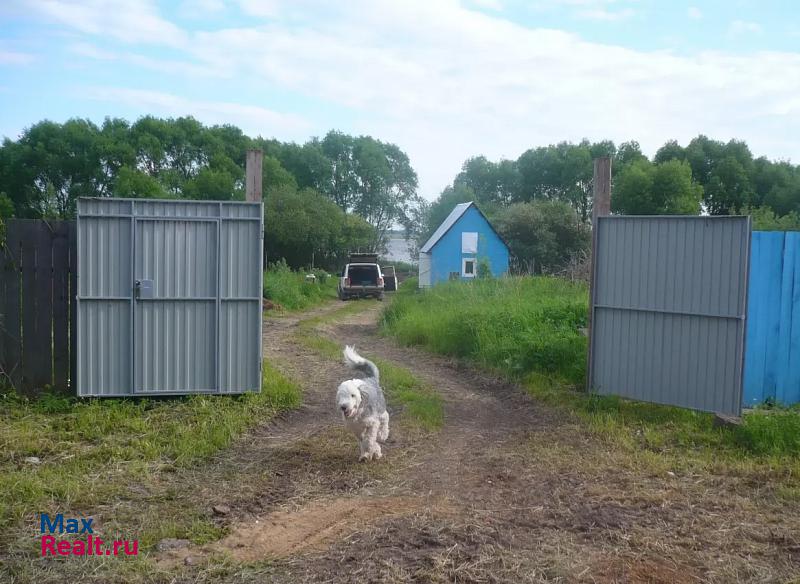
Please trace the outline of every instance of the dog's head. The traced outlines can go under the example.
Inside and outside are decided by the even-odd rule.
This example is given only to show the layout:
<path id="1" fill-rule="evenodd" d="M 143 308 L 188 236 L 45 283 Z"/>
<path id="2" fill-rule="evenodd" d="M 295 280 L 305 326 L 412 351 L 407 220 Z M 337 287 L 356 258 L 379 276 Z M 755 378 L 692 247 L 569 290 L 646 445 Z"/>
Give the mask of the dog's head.
<path id="1" fill-rule="evenodd" d="M 339 385 L 336 398 L 337 406 L 345 418 L 353 418 L 361 405 L 363 397 L 360 389 L 363 384 L 362 380 L 354 379 L 343 382 Z"/>

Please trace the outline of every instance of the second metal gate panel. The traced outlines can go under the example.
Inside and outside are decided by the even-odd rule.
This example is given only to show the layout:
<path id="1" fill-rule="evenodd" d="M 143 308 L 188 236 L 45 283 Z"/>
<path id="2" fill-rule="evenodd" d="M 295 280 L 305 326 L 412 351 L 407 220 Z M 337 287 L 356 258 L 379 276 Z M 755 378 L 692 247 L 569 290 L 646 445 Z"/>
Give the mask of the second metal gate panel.
<path id="1" fill-rule="evenodd" d="M 749 217 L 601 217 L 598 221 L 597 253 L 590 363 L 590 385 L 601 393 L 708 411 L 739 415 L 741 407 L 742 370 L 750 233 Z"/>

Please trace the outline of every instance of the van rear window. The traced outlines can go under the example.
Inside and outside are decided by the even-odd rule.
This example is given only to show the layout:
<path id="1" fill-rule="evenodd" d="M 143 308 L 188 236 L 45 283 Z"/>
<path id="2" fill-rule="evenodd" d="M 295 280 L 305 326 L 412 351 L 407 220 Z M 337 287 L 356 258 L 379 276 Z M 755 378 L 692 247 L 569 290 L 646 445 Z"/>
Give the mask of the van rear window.
<path id="1" fill-rule="evenodd" d="M 348 278 L 349 276 L 351 286 L 378 286 L 379 271 L 377 265 L 370 265 L 356 266 L 350 265 L 348 272 Z"/>

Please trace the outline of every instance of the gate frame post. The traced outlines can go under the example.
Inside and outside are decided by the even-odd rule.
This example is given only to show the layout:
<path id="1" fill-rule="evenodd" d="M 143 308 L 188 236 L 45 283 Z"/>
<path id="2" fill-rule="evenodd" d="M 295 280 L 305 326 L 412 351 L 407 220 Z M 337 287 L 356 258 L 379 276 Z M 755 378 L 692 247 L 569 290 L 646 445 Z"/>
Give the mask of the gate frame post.
<path id="1" fill-rule="evenodd" d="M 593 330 L 596 271 L 597 266 L 596 259 L 598 236 L 598 218 L 610 215 L 611 181 L 611 157 L 605 156 L 594 159 L 593 164 L 593 191 L 591 248 L 590 263 L 589 304 L 587 315 L 587 331 L 589 342 L 588 347 L 586 381 L 586 392 L 592 392 L 593 365 L 592 361 L 593 345 Z"/>
<path id="2" fill-rule="evenodd" d="M 246 202 L 262 202 L 262 179 L 263 151 L 259 149 L 248 149 L 246 155 Z"/>

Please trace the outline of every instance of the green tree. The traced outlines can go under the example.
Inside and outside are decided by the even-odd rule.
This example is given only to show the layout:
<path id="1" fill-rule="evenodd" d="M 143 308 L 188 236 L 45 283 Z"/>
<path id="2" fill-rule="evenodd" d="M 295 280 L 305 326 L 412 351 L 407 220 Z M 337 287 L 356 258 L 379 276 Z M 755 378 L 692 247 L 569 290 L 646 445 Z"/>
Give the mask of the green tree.
<path id="1" fill-rule="evenodd" d="M 418 238 L 419 246 L 425 245 L 424 244 L 459 203 L 475 202 L 477 198 L 471 188 L 462 184 L 457 184 L 446 187 L 435 201 L 427 207 L 425 215 L 422 219 Z"/>
<path id="2" fill-rule="evenodd" d="M 695 214 L 699 212 L 703 189 L 692 181 L 691 167 L 686 162 L 673 159 L 663 163 L 654 165 L 645 159 L 641 159 L 622 168 L 615 180 L 611 203 L 613 212 L 636 215 L 673 214 Z"/>
<path id="3" fill-rule="evenodd" d="M 418 204 L 417 189 L 417 175 L 411 166 L 407 155 L 394 144 L 383 143 L 370 137 L 363 136 L 356 139 L 354 150 L 354 164 L 359 196 L 354 205 L 354 211 L 365 219 L 372 225 L 374 230 L 373 245 L 374 249 L 380 249 L 384 242 L 385 233 L 393 224 L 407 221 L 411 208 Z"/>
<path id="4" fill-rule="evenodd" d="M 720 161 L 716 161 L 708 182 L 705 186 L 705 193 L 704 202 L 710 214 L 735 214 L 742 208 L 753 203 L 754 192 L 748 172 L 744 165 L 734 156 L 729 155 Z"/>
<path id="5" fill-rule="evenodd" d="M 576 210 L 582 221 L 587 221 L 591 210 L 591 182 L 593 170 L 592 160 L 593 154 L 606 155 L 614 150 L 613 143 L 607 142 L 592 144 L 584 140 L 581 144 L 561 143 L 529 150 L 522 154 L 517 161 L 521 184 L 520 199 L 524 201 L 547 200 L 559 200 L 567 202 Z"/>
<path id="6" fill-rule="evenodd" d="M 124 198 L 166 198 L 167 194 L 157 179 L 147 174 L 133 168 L 127 166 L 123 166 L 118 170 L 113 194 L 117 197 Z"/>
<path id="7" fill-rule="evenodd" d="M 673 140 L 670 140 L 663 145 L 655 154 L 653 161 L 658 164 L 672 160 L 686 160 L 686 153 L 684 148 L 679 145 L 677 141 Z"/>
<path id="8" fill-rule="evenodd" d="M 4 193 L 0 191 L 0 219 L 4 219 L 9 218 L 14 216 L 15 207 L 13 201 Z"/>
<path id="9" fill-rule="evenodd" d="M 345 258 L 348 251 L 368 248 L 372 240 L 374 229 L 361 218 L 344 212 L 331 200 L 311 189 L 295 190 L 288 187 L 282 187 L 274 190 L 265 202 L 265 223 L 267 256 L 271 263 L 283 258 L 292 268 L 310 266 L 313 260 L 315 266 L 320 266 L 330 270 L 336 270 Z"/>
<path id="10" fill-rule="evenodd" d="M 197 173 L 198 174 L 185 182 L 183 189 L 183 196 L 188 199 L 197 200 L 219 200 L 226 201 L 235 199 L 237 194 L 235 186 L 235 180 L 233 176 L 225 170 L 219 170 L 208 167 L 204 167 Z"/>
<path id="11" fill-rule="evenodd" d="M 652 195 L 653 189 L 653 164 L 646 160 L 639 160 L 621 169 L 614 178 L 613 190 L 611 200 L 611 210 L 616 213 L 636 215 L 648 215 L 659 214 L 662 210 Z"/>
<path id="12" fill-rule="evenodd" d="M 614 167 L 621 167 L 638 161 L 647 160 L 647 157 L 642 153 L 640 145 L 637 141 L 629 141 L 621 144 L 617 150 L 614 159 Z"/>
<path id="13" fill-rule="evenodd" d="M 676 214 L 695 215 L 699 213 L 703 190 L 701 186 L 693 182 L 691 168 L 686 162 L 674 160 L 662 164 L 654 165 L 653 180 L 653 196 L 658 203 L 660 212 L 667 214 Z"/>
<path id="14" fill-rule="evenodd" d="M 513 204 L 499 211 L 492 221 L 509 246 L 510 252 L 522 269 L 534 273 L 551 272 L 561 269 L 574 255 L 588 250 L 590 241 L 590 232 L 585 223 L 578 218 L 575 211 L 568 203 L 561 201 L 537 201 L 533 202 Z"/>
<path id="15" fill-rule="evenodd" d="M 358 185 L 355 172 L 356 166 L 354 158 L 355 140 L 352 136 L 336 131 L 330 131 L 321 142 L 322 151 L 330 162 L 331 171 L 330 182 L 326 187 L 325 192 L 342 210 L 348 211 L 354 208 L 358 194 Z"/>
<path id="16" fill-rule="evenodd" d="M 331 183 L 331 162 L 325 155 L 318 140 L 313 140 L 303 145 L 293 143 L 285 144 L 280 147 L 275 155 L 284 167 L 294 176 L 299 188 L 311 188 L 324 193 Z"/>
<path id="17" fill-rule="evenodd" d="M 297 182 L 294 176 L 282 166 L 279 160 L 273 156 L 265 155 L 262 160 L 262 189 L 265 197 L 274 190 L 284 187 L 288 187 L 294 190 L 298 188 Z"/>

